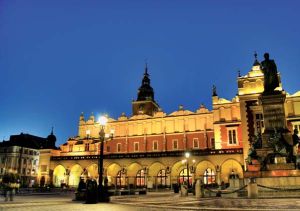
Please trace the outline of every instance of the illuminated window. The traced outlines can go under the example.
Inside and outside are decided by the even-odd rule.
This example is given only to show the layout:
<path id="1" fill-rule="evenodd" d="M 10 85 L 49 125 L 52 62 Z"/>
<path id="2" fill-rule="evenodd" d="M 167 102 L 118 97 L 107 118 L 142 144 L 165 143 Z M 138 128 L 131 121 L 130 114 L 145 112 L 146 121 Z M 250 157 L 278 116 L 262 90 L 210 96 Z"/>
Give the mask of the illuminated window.
<path id="1" fill-rule="evenodd" d="M 72 152 L 73 150 L 73 145 L 71 143 L 69 146 L 69 152 Z"/>
<path id="2" fill-rule="evenodd" d="M 231 129 L 229 130 L 228 131 L 228 135 L 229 143 L 228 141 L 229 145 L 236 145 L 237 143 L 237 135 L 236 137 L 237 134 L 236 129 Z"/>
<path id="3" fill-rule="evenodd" d="M 41 172 L 46 172 L 47 170 L 47 165 L 41 165 Z"/>
<path id="4" fill-rule="evenodd" d="M 177 150 L 178 148 L 178 140 L 176 139 L 177 140 L 173 140 L 173 150 Z"/>
<path id="5" fill-rule="evenodd" d="M 145 173 L 144 169 L 140 170 L 139 170 L 136 176 L 136 186 L 139 187 L 144 187 L 146 185 L 145 182 L 146 181 L 145 177 Z"/>
<path id="6" fill-rule="evenodd" d="M 139 142 L 134 142 L 134 152 L 138 152 L 139 150 Z"/>
<path id="7" fill-rule="evenodd" d="M 209 168 L 205 170 L 204 175 L 204 184 L 208 184 L 215 183 L 215 174 L 213 170 Z"/>
<path id="8" fill-rule="evenodd" d="M 213 138 L 211 138 L 211 149 L 215 149 L 215 139 Z"/>
<path id="9" fill-rule="evenodd" d="M 256 115 L 255 113 L 255 125 L 256 123 L 255 127 L 256 131 L 257 134 L 261 134 L 264 130 L 264 126 L 263 115 L 261 113 L 257 113 Z"/>
<path id="10" fill-rule="evenodd" d="M 116 179 L 116 183 L 117 187 L 125 187 L 126 185 L 126 175 L 125 171 L 122 171 L 122 170 L 118 172 Z"/>
<path id="11" fill-rule="evenodd" d="M 86 130 L 86 137 L 89 138 L 90 136 L 90 130 Z"/>
<path id="12" fill-rule="evenodd" d="M 199 148 L 199 142 L 198 138 L 194 138 L 193 141 L 193 148 L 197 148 L 195 149 Z"/>
<path id="13" fill-rule="evenodd" d="M 166 171 L 167 170 L 163 169 L 159 171 L 157 177 L 157 186 L 160 188 L 166 187 L 167 185 L 167 176 Z"/>
<path id="14" fill-rule="evenodd" d="M 85 151 L 89 151 L 89 144 L 87 142 L 85 145 Z"/>
<path id="15" fill-rule="evenodd" d="M 190 171 L 188 172 L 187 173 L 187 168 L 184 168 L 180 173 L 179 178 L 179 182 L 180 184 L 189 182 L 190 186 L 192 183 L 192 175 Z"/>
<path id="16" fill-rule="evenodd" d="M 121 152 L 121 143 L 117 143 L 117 152 Z"/>
<path id="17" fill-rule="evenodd" d="M 158 149 L 158 141 L 153 141 L 153 151 L 157 151 Z"/>

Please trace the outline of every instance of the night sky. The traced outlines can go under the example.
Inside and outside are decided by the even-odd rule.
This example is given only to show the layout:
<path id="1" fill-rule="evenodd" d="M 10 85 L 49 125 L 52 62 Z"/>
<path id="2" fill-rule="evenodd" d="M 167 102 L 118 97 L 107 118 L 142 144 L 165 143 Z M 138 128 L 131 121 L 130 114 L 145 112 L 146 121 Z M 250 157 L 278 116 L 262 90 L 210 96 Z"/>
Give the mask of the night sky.
<path id="1" fill-rule="evenodd" d="M 268 1 L 252 0 L 180 0 L 134 0 L 107 1 L 71 0 L 0 0 L 0 140 L 8 140 L 10 135 L 23 132 L 45 137 L 50 133 L 52 125 L 57 139 L 57 145 L 66 142 L 68 137 L 77 135 L 79 115 L 83 111 L 87 119 L 93 111 L 96 116 L 105 112 L 115 119 L 123 112 L 131 116 L 131 101 L 137 97 L 137 90 L 141 83 L 146 59 L 156 100 L 163 110 L 168 114 L 178 109 L 181 103 L 185 109 L 195 111 L 202 102 L 211 110 L 212 85 L 216 84 L 218 96 L 231 99 L 237 94 L 237 70 L 244 76 L 251 68 L 254 60 L 253 51 L 257 51 L 259 60 L 262 61 L 264 52 L 269 52 L 281 73 L 283 86 L 287 92 L 294 93 L 300 89 L 300 77 L 299 73 L 300 61 L 300 11 L 300 0 L 272 0 Z"/>

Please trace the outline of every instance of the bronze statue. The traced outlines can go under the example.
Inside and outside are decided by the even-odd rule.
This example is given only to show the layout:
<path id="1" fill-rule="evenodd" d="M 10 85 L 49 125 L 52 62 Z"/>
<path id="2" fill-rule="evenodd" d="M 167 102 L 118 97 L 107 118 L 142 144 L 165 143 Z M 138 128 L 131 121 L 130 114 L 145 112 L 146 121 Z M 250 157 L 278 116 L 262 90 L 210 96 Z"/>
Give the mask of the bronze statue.
<path id="1" fill-rule="evenodd" d="M 277 72 L 277 67 L 274 61 L 269 59 L 269 55 L 270 54 L 266 53 L 264 55 L 265 60 L 261 63 L 263 74 L 264 72 L 264 93 L 266 94 L 270 94 L 274 93 L 275 88 L 278 87 L 279 87 L 279 80 Z"/>
<path id="2" fill-rule="evenodd" d="M 213 91 L 212 96 L 218 96 L 217 93 L 215 84 L 214 86 L 213 84 L 212 93 Z"/>

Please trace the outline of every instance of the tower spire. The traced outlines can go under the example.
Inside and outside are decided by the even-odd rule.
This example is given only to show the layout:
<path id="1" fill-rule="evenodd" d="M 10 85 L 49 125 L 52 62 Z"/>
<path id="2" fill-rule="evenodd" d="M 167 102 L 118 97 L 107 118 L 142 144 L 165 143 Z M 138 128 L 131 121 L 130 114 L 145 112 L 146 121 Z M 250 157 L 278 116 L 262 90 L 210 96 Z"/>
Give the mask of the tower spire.
<path id="1" fill-rule="evenodd" d="M 145 71 L 144 75 L 145 75 L 149 76 L 148 72 L 148 68 L 147 59 L 145 59 Z"/>

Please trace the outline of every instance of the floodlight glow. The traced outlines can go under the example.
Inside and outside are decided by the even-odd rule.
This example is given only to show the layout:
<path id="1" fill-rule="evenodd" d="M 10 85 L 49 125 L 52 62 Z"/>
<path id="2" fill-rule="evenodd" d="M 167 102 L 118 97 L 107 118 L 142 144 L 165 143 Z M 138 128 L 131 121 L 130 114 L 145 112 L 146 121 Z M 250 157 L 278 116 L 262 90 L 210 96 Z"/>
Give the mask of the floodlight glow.
<path id="1" fill-rule="evenodd" d="M 106 116 L 100 116 L 98 121 L 101 126 L 105 126 L 107 124 L 108 120 Z"/>

